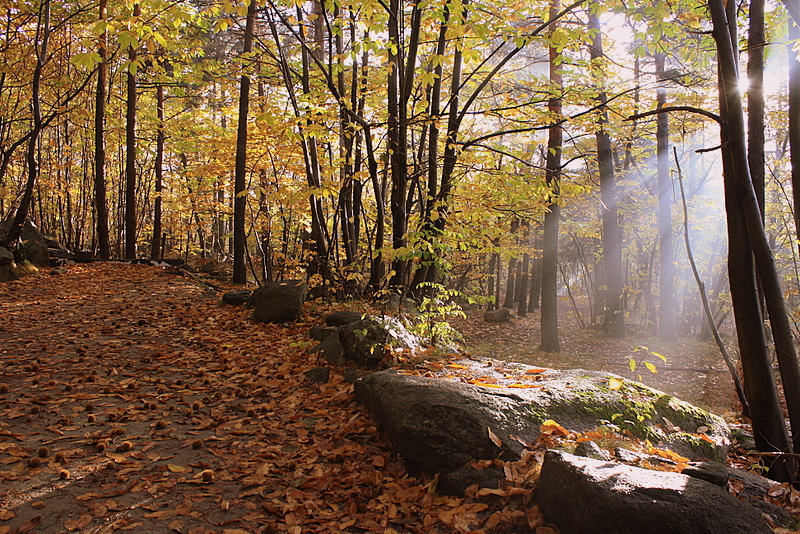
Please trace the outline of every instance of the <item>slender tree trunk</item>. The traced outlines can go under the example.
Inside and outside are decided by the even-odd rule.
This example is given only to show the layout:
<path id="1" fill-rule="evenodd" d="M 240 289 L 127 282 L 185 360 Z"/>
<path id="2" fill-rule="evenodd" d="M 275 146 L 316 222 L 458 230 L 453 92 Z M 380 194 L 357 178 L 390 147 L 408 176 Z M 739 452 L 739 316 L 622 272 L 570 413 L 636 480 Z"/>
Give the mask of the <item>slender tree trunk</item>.
<path id="1" fill-rule="evenodd" d="M 506 292 L 503 307 L 506 308 L 512 308 L 515 297 L 514 291 L 516 287 L 515 278 L 515 273 L 517 261 L 517 258 L 510 258 L 507 276 Z"/>
<path id="2" fill-rule="evenodd" d="M 657 117 L 657 133 L 658 214 L 659 244 L 659 267 L 660 271 L 659 286 L 659 335 L 662 340 L 676 340 L 675 319 L 675 303 L 672 219 L 671 207 L 672 203 L 672 185 L 669 166 L 669 138 L 668 117 L 667 113 L 660 113 Z M 665 76 L 665 53 L 655 53 L 655 65 L 657 78 L 663 85 Z M 657 90 L 657 109 L 663 108 L 666 104 L 666 90 L 661 84 Z"/>
<path id="3" fill-rule="evenodd" d="M 157 103 L 157 116 L 158 126 L 156 142 L 155 171 L 155 193 L 153 223 L 153 231 L 151 245 L 151 259 L 155 260 L 162 259 L 161 255 L 162 243 L 161 239 L 162 229 L 162 203 L 163 181 L 163 163 L 165 144 L 164 108 L 165 100 L 164 87 L 160 85 L 156 89 Z"/>
<path id="4" fill-rule="evenodd" d="M 129 59 L 130 63 L 127 74 L 126 127 L 126 153 L 125 176 L 125 259 L 136 259 L 136 226 L 137 220 L 136 209 L 136 187 L 137 183 L 136 166 L 136 125 L 137 103 L 137 50 L 132 45 L 129 50 Z M 142 12 L 138 3 L 134 5 L 133 17 L 138 18 Z"/>
<path id="5" fill-rule="evenodd" d="M 400 78 L 403 68 L 400 23 L 403 13 L 400 0 L 390 0 L 389 5 L 388 36 L 395 50 L 389 54 L 390 67 L 387 84 L 388 134 L 388 145 L 391 181 L 390 209 L 392 214 L 392 245 L 394 250 L 401 250 L 405 245 L 405 235 L 407 227 L 407 219 L 405 208 L 407 173 L 406 147 L 401 136 L 401 124 L 403 120 L 401 114 L 400 91 L 402 82 Z M 389 284 L 397 288 L 404 284 L 407 264 L 406 259 L 398 257 L 393 260 L 392 265 L 393 275 Z"/>
<path id="6" fill-rule="evenodd" d="M 521 272 L 518 278 L 519 282 L 518 298 L 519 302 L 518 311 L 518 317 L 524 317 L 527 315 L 528 303 L 527 295 L 528 296 L 530 262 L 530 257 L 528 253 L 524 253 L 523 260 L 521 267 Z"/>
<path id="7" fill-rule="evenodd" d="M 96 226 L 99 255 L 101 259 L 109 259 L 111 255 L 109 229 L 105 171 L 105 114 L 108 52 L 107 47 L 107 30 L 100 35 L 98 50 L 100 58 L 97 75 L 97 85 L 95 97 L 95 165 L 94 194 L 96 217 Z M 99 21 L 104 22 L 107 17 L 107 0 L 99 0 Z"/>
<path id="8" fill-rule="evenodd" d="M 33 123 L 26 154 L 26 159 L 28 175 L 22 198 L 11 227 L 7 235 L 7 241 L 10 245 L 19 239 L 30 208 L 38 175 L 38 165 L 37 150 L 39 136 L 43 128 L 40 93 L 42 72 L 48 56 L 48 46 L 51 32 L 50 23 L 50 1 L 46 0 L 41 6 L 37 23 L 36 62 L 33 74 L 31 90 L 31 97 L 33 116 Z"/>
<path id="9" fill-rule="evenodd" d="M 621 234 L 618 222 L 618 199 L 616 179 L 614 175 L 613 156 L 609 134 L 605 128 L 607 121 L 607 111 L 605 107 L 608 97 L 602 88 L 596 98 L 600 108 L 596 133 L 597 155 L 601 193 L 603 238 L 603 271 L 606 289 L 604 303 L 604 329 L 608 336 L 622 339 L 625 335 L 624 313 L 622 309 L 622 285 Z M 601 30 L 597 13 L 589 15 L 589 26 L 594 32 L 589 54 L 596 65 L 594 69 L 599 69 L 604 57 Z M 600 72 L 595 70 L 593 75 L 598 86 L 603 86 Z"/>
<path id="10" fill-rule="evenodd" d="M 560 208 L 558 202 L 560 191 L 561 161 L 563 141 L 563 131 L 560 124 L 552 124 L 548 131 L 548 139 L 545 174 L 546 182 L 549 189 L 548 208 L 544 215 L 541 288 L 541 315 L 540 319 L 541 339 L 539 350 L 555 353 L 560 352 L 560 344 L 558 332 L 558 303 L 557 286 L 558 264 L 558 243 Z M 557 62 L 559 53 L 552 45 L 549 49 L 549 76 L 551 95 L 548 101 L 548 111 L 552 121 L 556 121 L 561 117 L 562 107 L 563 77 L 561 73 L 561 67 Z M 560 8 L 559 0 L 551 0 L 550 15 L 553 18 Z"/>
<path id="11" fill-rule="evenodd" d="M 765 27 L 764 14 L 764 0 L 751 0 L 749 14 L 748 51 L 747 74 L 749 85 L 747 92 L 747 114 L 748 126 L 747 130 L 748 152 L 748 160 L 753 187 L 761 210 L 763 221 L 765 202 L 764 192 L 765 186 L 765 153 L 764 149 L 765 139 L 764 135 L 765 125 L 764 78 Z"/>
<path id="12" fill-rule="evenodd" d="M 791 20 L 789 20 L 788 66 L 789 70 L 788 93 L 788 126 L 790 153 L 792 191 L 794 210 L 794 216 L 797 235 L 800 239 L 800 199 L 800 61 L 796 52 L 792 50 L 793 46 L 800 38 L 800 27 Z"/>
<path id="13" fill-rule="evenodd" d="M 247 73 L 241 75 L 240 86 L 236 152 L 235 166 L 234 203 L 234 228 L 233 265 L 232 282 L 236 284 L 245 284 L 247 280 L 245 257 L 246 240 L 245 223 L 247 160 L 247 141 L 249 105 L 250 77 Z M 257 1 L 251 0 L 248 7 L 243 46 L 243 55 L 247 56 L 253 51 L 253 34 Z"/>
<path id="14" fill-rule="evenodd" d="M 497 279 L 497 269 L 496 267 L 499 261 L 499 254 L 495 253 L 490 253 L 490 260 L 488 268 L 487 295 L 490 299 L 495 295 L 495 284 L 500 282 L 495 280 Z M 488 311 L 498 308 L 498 304 L 495 300 L 494 303 L 490 300 L 487 306 Z"/>

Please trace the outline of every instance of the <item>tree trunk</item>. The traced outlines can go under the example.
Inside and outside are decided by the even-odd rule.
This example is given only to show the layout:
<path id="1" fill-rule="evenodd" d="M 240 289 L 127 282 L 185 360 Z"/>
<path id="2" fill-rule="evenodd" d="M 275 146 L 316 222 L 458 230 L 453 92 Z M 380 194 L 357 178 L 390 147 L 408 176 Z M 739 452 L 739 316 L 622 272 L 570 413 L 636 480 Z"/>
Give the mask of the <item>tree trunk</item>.
<path id="1" fill-rule="evenodd" d="M 521 267 L 521 272 L 518 278 L 519 283 L 518 298 L 519 302 L 518 311 L 518 317 L 524 317 L 527 315 L 528 303 L 527 295 L 528 296 L 530 261 L 530 255 L 526 252 L 523 257 L 523 261 Z"/>
<path id="2" fill-rule="evenodd" d="M 31 90 L 31 97 L 33 112 L 33 123 L 26 154 L 28 176 L 23 194 L 12 225 L 7 234 L 7 244 L 13 244 L 19 239 L 30 208 L 38 174 L 38 165 L 37 150 L 39 136 L 43 128 L 40 93 L 42 72 L 48 56 L 48 47 L 51 30 L 50 25 L 50 1 L 46 0 L 41 7 L 38 18 L 38 32 L 41 36 L 41 43 L 35 43 L 36 57 L 36 63 L 33 74 Z"/>
<path id="3" fill-rule="evenodd" d="M 161 239 L 162 229 L 162 203 L 163 181 L 163 163 L 165 143 L 164 116 L 164 106 L 165 102 L 164 87 L 160 85 L 156 89 L 157 103 L 157 116 L 158 126 L 156 144 L 155 169 L 155 194 L 153 220 L 153 231 L 151 245 L 151 259 L 156 260 L 162 259 L 161 255 L 162 243 Z"/>
<path id="4" fill-rule="evenodd" d="M 111 255 L 108 216 L 105 170 L 105 113 L 108 53 L 107 48 L 107 31 L 103 31 L 99 38 L 98 52 L 100 59 L 98 66 L 95 100 L 95 158 L 94 197 L 96 216 L 96 224 L 98 248 L 100 259 L 109 259 Z M 99 21 L 105 22 L 107 15 L 107 0 L 99 0 Z"/>
<path id="5" fill-rule="evenodd" d="M 545 174 L 546 182 L 549 189 L 548 207 L 544 217 L 541 289 L 541 315 L 540 319 L 541 339 L 539 350 L 555 353 L 560 352 L 560 344 L 558 332 L 558 300 L 557 289 L 558 259 L 559 205 L 562 149 L 563 143 L 563 131 L 560 124 L 551 124 L 548 133 L 548 139 Z M 552 121 L 556 121 L 561 117 L 562 105 L 563 77 L 561 73 L 561 65 L 557 64 L 559 53 L 552 45 L 549 49 L 549 79 L 552 93 L 548 101 L 548 111 Z M 554 17 L 560 7 L 559 0 L 552 0 L 550 7 L 550 17 Z"/>
<path id="6" fill-rule="evenodd" d="M 607 121 L 607 111 L 605 107 L 607 100 L 606 92 L 601 89 L 596 100 L 600 107 L 596 133 L 597 155 L 601 193 L 603 263 L 603 272 L 606 288 L 604 301 L 604 328 L 607 335 L 614 338 L 623 338 L 625 334 L 624 314 L 622 308 L 622 285 L 621 234 L 618 222 L 618 209 L 617 186 L 614 174 L 613 159 L 610 137 L 605 128 Z M 589 15 L 589 28 L 594 31 L 590 52 L 590 56 L 594 64 L 593 75 L 598 86 L 603 86 L 599 70 L 604 57 L 599 18 L 596 12 Z"/>
<path id="7" fill-rule="evenodd" d="M 789 23 L 788 64 L 789 69 L 788 94 L 788 126 L 791 168 L 791 177 L 795 225 L 798 238 L 800 238 L 800 204 L 800 61 L 796 52 L 792 50 L 794 43 L 800 40 L 800 27 L 790 19 Z"/>
<path id="8" fill-rule="evenodd" d="M 245 260 L 246 237 L 245 224 L 247 160 L 247 141 L 249 105 L 250 77 L 246 72 L 241 75 L 240 86 L 236 149 L 234 194 L 233 265 L 232 282 L 236 284 L 245 284 L 247 280 Z M 257 0 L 251 0 L 247 13 L 242 55 L 247 56 L 253 51 L 253 34 Z"/>
<path id="9" fill-rule="evenodd" d="M 510 258 L 509 263 L 505 297 L 503 305 L 504 308 L 512 308 L 515 297 L 514 291 L 516 287 L 514 274 L 516 269 L 517 258 Z"/>
<path id="10" fill-rule="evenodd" d="M 669 140 L 668 117 L 667 113 L 660 113 L 657 117 L 657 133 L 658 214 L 659 244 L 659 335 L 662 340 L 676 340 L 675 321 L 674 271 L 673 250 L 672 219 L 671 207 L 672 201 L 672 185 L 669 166 Z M 655 58 L 656 77 L 663 85 L 665 76 L 665 53 L 656 53 Z M 663 108 L 666 104 L 666 90 L 661 84 L 657 89 L 657 109 Z"/>
<path id="11" fill-rule="evenodd" d="M 391 184 L 390 207 L 392 218 L 392 248 L 397 251 L 405 246 L 405 236 L 407 228 L 407 217 L 405 205 L 407 174 L 406 145 L 401 132 L 404 116 L 400 100 L 400 91 L 402 86 L 401 75 L 403 68 L 400 23 L 403 13 L 401 0 L 390 0 L 389 5 L 388 34 L 390 42 L 395 46 L 394 51 L 389 54 L 389 70 L 387 86 L 388 132 L 387 137 L 390 167 Z M 392 262 L 393 274 L 390 281 L 391 287 L 398 288 L 405 284 L 407 262 L 405 258 L 395 257 Z"/>
<path id="12" fill-rule="evenodd" d="M 766 300 L 794 438 L 800 437 L 799 414 L 800 377 L 792 338 L 772 255 L 761 220 L 761 215 L 750 178 L 745 137 L 745 126 L 738 86 L 736 55 L 723 0 L 710 0 L 709 6 L 718 55 L 720 78 L 720 106 L 723 123 L 721 134 L 729 236 L 729 266 L 730 286 L 746 390 L 756 442 L 759 450 L 793 452 L 792 444 L 788 439 L 774 381 L 764 332 L 753 261 L 755 257 Z M 777 480 L 788 480 L 793 477 L 792 464 L 785 458 L 779 458 L 770 469 L 769 475 Z"/>
<path id="13" fill-rule="evenodd" d="M 136 167 L 136 125 L 137 103 L 137 49 L 132 45 L 129 49 L 129 59 L 130 63 L 127 74 L 126 125 L 126 152 L 125 175 L 125 259 L 136 259 L 136 225 L 137 221 L 136 208 L 136 186 L 137 182 Z M 141 13 L 140 4 L 134 4 L 133 19 L 138 18 Z"/>
<path id="14" fill-rule="evenodd" d="M 764 192 L 765 186 L 765 155 L 764 146 L 765 142 L 764 131 L 765 127 L 764 76 L 765 29 L 764 12 L 764 0 L 751 0 L 749 14 L 748 51 L 747 74 L 749 85 L 747 92 L 747 114 L 748 126 L 747 130 L 748 152 L 748 160 L 752 183 L 761 212 L 763 221 L 765 202 Z"/>

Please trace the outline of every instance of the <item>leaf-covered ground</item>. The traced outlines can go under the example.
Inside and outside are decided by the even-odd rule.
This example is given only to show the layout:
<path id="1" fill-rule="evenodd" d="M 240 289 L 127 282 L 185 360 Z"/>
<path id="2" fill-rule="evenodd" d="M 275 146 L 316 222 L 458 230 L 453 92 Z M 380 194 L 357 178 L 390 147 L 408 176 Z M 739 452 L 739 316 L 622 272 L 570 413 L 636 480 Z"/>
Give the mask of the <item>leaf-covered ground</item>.
<path id="1" fill-rule="evenodd" d="M 57 533 L 70 532 L 226 533 L 377 532 L 381 533 L 518 532 L 552 533 L 555 529 L 543 523 L 531 490 L 541 452 L 533 451 L 519 463 L 504 466 L 511 483 L 506 489 L 476 492 L 464 499 L 442 496 L 435 492 L 435 481 L 407 475 L 404 465 L 357 402 L 342 369 L 334 369 L 326 385 L 307 380 L 304 373 L 320 364 L 314 356 L 307 356 L 309 324 L 318 322 L 323 309 L 308 309 L 306 323 L 286 325 L 255 325 L 241 308 L 219 306 L 217 296 L 190 279 L 152 267 L 108 263 L 72 266 L 65 275 L 33 275 L 0 287 L 0 534 L 15 532 Z"/>

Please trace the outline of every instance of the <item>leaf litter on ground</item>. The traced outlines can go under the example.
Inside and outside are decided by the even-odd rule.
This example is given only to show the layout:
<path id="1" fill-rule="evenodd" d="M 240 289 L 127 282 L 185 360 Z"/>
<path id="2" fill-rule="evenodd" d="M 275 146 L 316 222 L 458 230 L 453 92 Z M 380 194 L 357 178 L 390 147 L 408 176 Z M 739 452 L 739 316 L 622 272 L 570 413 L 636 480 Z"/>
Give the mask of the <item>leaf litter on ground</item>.
<path id="1" fill-rule="evenodd" d="M 334 368 L 325 385 L 305 379 L 305 373 L 323 363 L 306 353 L 308 328 L 331 309 L 317 302 L 306 306 L 305 322 L 282 325 L 253 324 L 246 309 L 220 306 L 218 296 L 178 272 L 140 265 L 98 263 L 72 266 L 66 274 L 32 276 L 5 284 L 0 301 L 0 334 L 3 338 L 0 392 L 0 534 L 75 532 L 173 532 L 186 534 L 305 533 L 554 533 L 558 530 L 545 522 L 535 500 L 535 488 L 545 447 L 571 446 L 583 440 L 625 437 L 571 433 L 554 421 L 545 422 L 539 442 L 529 445 L 519 462 L 473 461 L 474 468 L 501 467 L 508 478 L 500 489 L 471 487 L 464 498 L 437 493 L 437 478 L 412 477 L 370 416 L 358 404 L 342 368 Z M 419 361 L 419 367 L 404 372 L 463 380 L 481 387 L 498 386 L 498 380 L 475 373 L 465 376 L 471 365 L 464 360 Z M 533 387 L 545 369 L 522 376 L 504 376 L 501 387 Z M 798 493 L 789 486 L 775 489 L 773 499 L 791 510 L 798 508 Z M 669 453 L 650 448 L 645 452 L 670 458 Z"/>
<path id="2" fill-rule="evenodd" d="M 307 322 L 282 325 L 253 324 L 243 308 L 219 306 L 218 296 L 179 274 L 148 266 L 100 263 L 73 265 L 66 274 L 32 276 L 6 284 L 0 302 L 0 333 L 3 337 L 0 408 L 0 534 L 16 532 L 177 532 L 186 534 L 299 532 L 504 532 L 550 532 L 531 500 L 531 489 L 509 487 L 486 495 L 476 489 L 463 499 L 438 494 L 435 479 L 410 477 L 401 459 L 355 399 L 352 385 L 343 379 L 344 368 L 334 369 L 327 384 L 306 380 L 304 373 L 320 365 L 316 355 L 306 354 L 308 328 L 326 309 L 321 304 L 306 313 Z M 513 471 L 522 481 L 525 471 L 521 466 Z"/>

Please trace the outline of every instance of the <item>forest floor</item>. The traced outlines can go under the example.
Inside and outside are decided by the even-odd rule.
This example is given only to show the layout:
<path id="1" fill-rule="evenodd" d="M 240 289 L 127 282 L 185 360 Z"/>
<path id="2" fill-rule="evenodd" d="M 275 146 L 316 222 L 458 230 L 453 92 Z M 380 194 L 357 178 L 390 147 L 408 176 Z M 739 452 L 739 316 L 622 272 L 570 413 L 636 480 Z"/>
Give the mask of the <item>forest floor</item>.
<path id="1" fill-rule="evenodd" d="M 542 520 L 532 489 L 541 450 L 507 471 L 519 475 L 503 490 L 473 491 L 465 498 L 444 497 L 435 492 L 435 480 L 409 477 L 400 458 L 354 398 L 352 385 L 344 380 L 344 368 L 333 369 L 328 384 L 307 381 L 304 373 L 323 363 L 307 354 L 309 325 L 318 324 L 330 308 L 311 303 L 304 322 L 285 325 L 253 325 L 246 310 L 219 305 L 219 294 L 178 273 L 147 266 L 101 263 L 72 266 L 62 275 L 43 273 L 0 285 L 0 533 L 121 532 L 219 534 L 328 532 L 433 533 L 467 532 L 552 534 L 557 531 Z M 503 325 L 486 325 L 475 311 L 460 323 L 473 353 L 542 364 L 549 357 L 557 363 L 622 364 L 632 349 L 628 342 L 607 346 L 591 333 L 565 330 L 564 353 L 558 357 L 535 353 L 536 315 Z M 687 368 L 699 365 L 681 359 L 669 353 L 668 364 Z"/>

